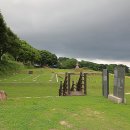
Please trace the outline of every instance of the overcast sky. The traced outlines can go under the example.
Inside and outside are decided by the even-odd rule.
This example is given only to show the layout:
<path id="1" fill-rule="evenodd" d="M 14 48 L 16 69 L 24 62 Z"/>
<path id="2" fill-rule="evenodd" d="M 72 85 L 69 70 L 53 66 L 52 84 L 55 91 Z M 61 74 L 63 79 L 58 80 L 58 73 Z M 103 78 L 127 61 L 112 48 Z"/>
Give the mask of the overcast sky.
<path id="1" fill-rule="evenodd" d="M 45 49 L 50 51 L 54 53 L 59 56 L 73 57 L 75 58 L 89 60 L 100 63 L 122 63 L 126 64 L 130 67 L 130 0 L 0 0 L 0 8 L 3 15 L 8 26 L 21 38 L 25 40 L 38 49 Z"/>

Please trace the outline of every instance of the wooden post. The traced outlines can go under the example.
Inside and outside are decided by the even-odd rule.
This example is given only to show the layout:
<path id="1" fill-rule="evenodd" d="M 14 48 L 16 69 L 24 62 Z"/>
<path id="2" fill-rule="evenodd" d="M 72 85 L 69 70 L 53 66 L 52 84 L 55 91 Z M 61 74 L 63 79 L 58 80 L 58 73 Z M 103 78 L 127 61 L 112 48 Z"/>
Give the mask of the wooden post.
<path id="1" fill-rule="evenodd" d="M 66 96 L 67 94 L 67 90 L 68 78 L 68 73 L 65 73 L 65 79 L 63 85 L 63 96 Z"/>
<path id="2" fill-rule="evenodd" d="M 60 81 L 60 87 L 59 92 L 59 96 L 62 96 L 62 81 Z"/>
<path id="3" fill-rule="evenodd" d="M 84 73 L 84 94 L 87 95 L 87 75 L 88 74 Z"/>
<path id="4" fill-rule="evenodd" d="M 68 95 L 70 95 L 70 73 L 68 73 Z"/>
<path id="5" fill-rule="evenodd" d="M 71 91 L 74 91 L 74 85 L 75 85 L 73 80 L 72 83 Z"/>

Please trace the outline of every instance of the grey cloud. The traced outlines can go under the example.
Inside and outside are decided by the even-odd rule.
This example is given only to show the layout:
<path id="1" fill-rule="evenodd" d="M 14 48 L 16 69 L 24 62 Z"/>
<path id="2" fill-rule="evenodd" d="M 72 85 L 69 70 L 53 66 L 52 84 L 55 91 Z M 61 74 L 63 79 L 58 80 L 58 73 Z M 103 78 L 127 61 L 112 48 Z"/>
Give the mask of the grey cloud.
<path id="1" fill-rule="evenodd" d="M 39 49 L 46 49 L 53 52 L 57 54 L 71 57 L 95 59 L 122 60 L 130 60 L 130 52 L 129 54 L 130 46 L 130 13 L 129 15 L 130 9 L 130 1 L 128 0 L 79 0 L 33 0 L 14 0 L 10 1 L 6 0 L 1 0 L 0 2 L 2 13 L 3 13 L 8 24 L 20 37 L 26 40 L 35 47 Z"/>

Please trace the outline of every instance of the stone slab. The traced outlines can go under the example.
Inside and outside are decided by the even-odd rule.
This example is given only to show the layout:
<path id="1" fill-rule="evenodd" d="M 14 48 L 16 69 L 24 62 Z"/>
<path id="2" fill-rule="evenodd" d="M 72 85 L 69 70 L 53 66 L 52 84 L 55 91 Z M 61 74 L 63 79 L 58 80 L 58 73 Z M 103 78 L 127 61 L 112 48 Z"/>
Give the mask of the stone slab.
<path id="1" fill-rule="evenodd" d="M 104 97 L 108 97 L 109 91 L 109 74 L 107 69 L 103 69 L 102 76 L 102 93 Z"/>
<path id="2" fill-rule="evenodd" d="M 116 67 L 114 71 L 114 92 L 113 90 L 114 96 L 116 96 L 120 98 L 124 99 L 124 88 L 125 84 L 124 86 L 125 82 L 125 68 L 123 67 Z"/>
<path id="3" fill-rule="evenodd" d="M 108 94 L 110 95 L 108 95 L 108 100 L 110 100 L 114 102 L 120 104 L 118 103 L 123 103 L 124 101 L 124 99 L 117 97 L 113 95 Z M 126 101 L 125 100 L 125 102 L 126 102 Z"/>
<path id="4" fill-rule="evenodd" d="M 80 91 L 71 91 L 70 96 L 84 96 L 84 93 Z"/>

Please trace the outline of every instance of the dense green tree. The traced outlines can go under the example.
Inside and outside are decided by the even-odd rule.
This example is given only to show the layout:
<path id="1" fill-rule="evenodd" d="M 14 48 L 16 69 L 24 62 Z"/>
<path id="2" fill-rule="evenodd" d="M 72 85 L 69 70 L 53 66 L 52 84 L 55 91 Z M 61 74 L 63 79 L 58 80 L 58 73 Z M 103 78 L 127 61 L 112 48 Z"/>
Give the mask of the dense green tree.
<path id="1" fill-rule="evenodd" d="M 8 45 L 7 49 L 8 53 L 10 53 L 15 59 L 16 60 L 17 60 L 20 50 L 21 46 L 20 39 L 16 36 L 18 35 L 14 34 L 10 28 L 7 28 L 7 37 L 8 37 L 7 41 Z"/>
<path id="2" fill-rule="evenodd" d="M 41 59 L 41 63 L 40 61 L 42 67 L 43 66 L 48 66 L 53 67 L 57 65 L 57 56 L 54 54 L 53 54 L 50 52 L 46 50 L 42 50 L 41 52 L 40 50 Z"/>
<path id="3" fill-rule="evenodd" d="M 62 69 L 71 69 L 76 67 L 77 60 L 73 58 L 59 57 L 58 62 L 58 67 Z"/>
<path id="4" fill-rule="evenodd" d="M 0 11 L 0 60 L 2 60 L 3 53 L 4 55 L 7 51 L 7 45 L 8 47 L 7 40 L 7 29 L 6 24 Z"/>
<path id="5" fill-rule="evenodd" d="M 16 34 L 13 33 L 10 28 L 7 27 L 5 22 L 1 13 L 0 14 L 0 58 L 2 61 L 2 56 L 7 53 L 9 53 L 14 56 L 15 59 L 17 57 L 20 46 L 20 41 Z"/>
<path id="6" fill-rule="evenodd" d="M 2 56 L 2 60 L 5 62 L 6 61 L 15 61 L 14 57 L 10 54 L 8 53 L 7 53 Z"/>
<path id="7" fill-rule="evenodd" d="M 83 61 L 79 62 L 80 67 L 86 67 L 90 69 L 97 70 L 97 71 L 101 69 L 100 65 L 96 63 L 91 62 L 82 60 Z"/>
<path id="8" fill-rule="evenodd" d="M 68 60 L 70 58 L 64 57 L 59 57 L 58 60 L 60 62 Z"/>
<path id="9" fill-rule="evenodd" d="M 33 64 L 37 62 L 41 59 L 40 52 L 40 51 L 34 48 L 25 41 L 23 40 L 21 40 L 20 43 L 20 48 L 18 57 L 18 61 L 20 61 L 24 63 L 24 64 L 28 64 L 29 63 L 33 65 Z"/>

